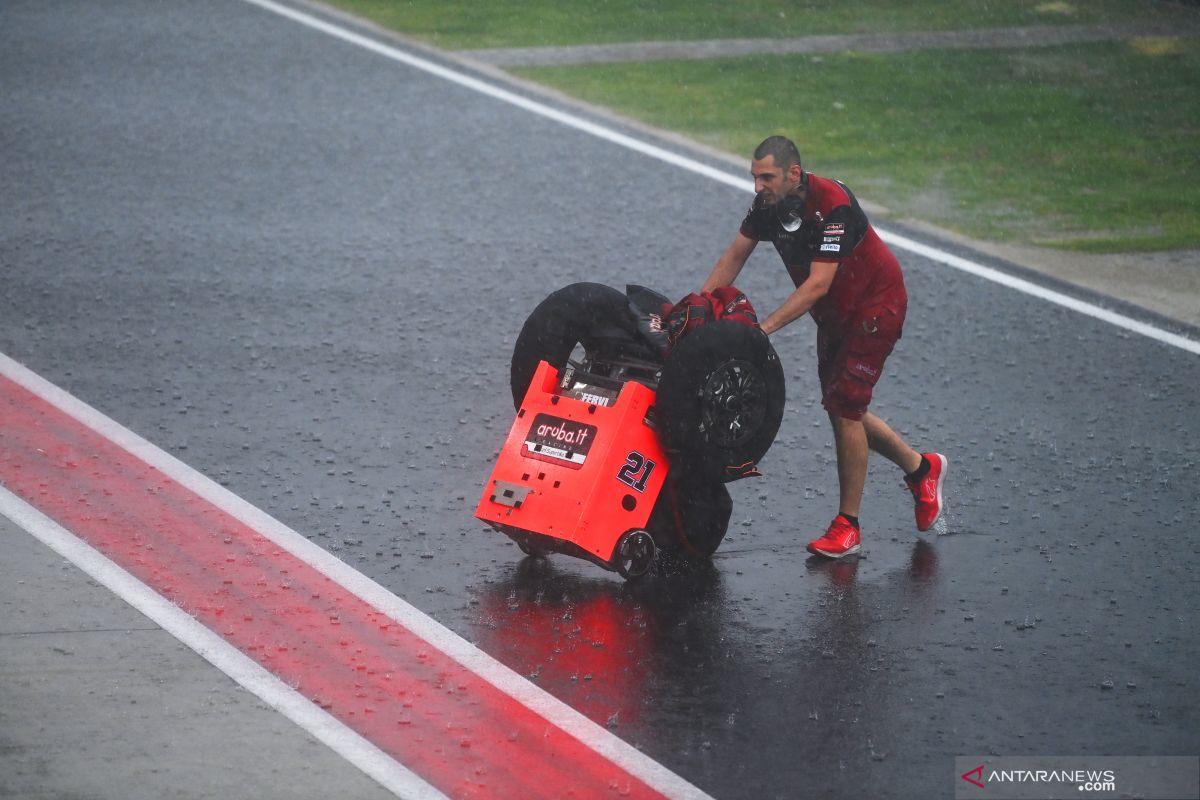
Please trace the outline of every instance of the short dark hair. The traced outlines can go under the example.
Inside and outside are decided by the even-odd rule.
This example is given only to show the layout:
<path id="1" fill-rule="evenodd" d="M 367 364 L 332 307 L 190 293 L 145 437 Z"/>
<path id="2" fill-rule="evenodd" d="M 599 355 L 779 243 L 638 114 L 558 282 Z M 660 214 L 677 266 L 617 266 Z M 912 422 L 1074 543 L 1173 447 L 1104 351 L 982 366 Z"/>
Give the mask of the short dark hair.
<path id="1" fill-rule="evenodd" d="M 801 159 L 798 149 L 792 140 L 779 134 L 767 138 L 754 150 L 754 160 L 762 160 L 768 155 L 772 156 L 776 167 L 786 171 L 793 165 L 802 165 Z"/>

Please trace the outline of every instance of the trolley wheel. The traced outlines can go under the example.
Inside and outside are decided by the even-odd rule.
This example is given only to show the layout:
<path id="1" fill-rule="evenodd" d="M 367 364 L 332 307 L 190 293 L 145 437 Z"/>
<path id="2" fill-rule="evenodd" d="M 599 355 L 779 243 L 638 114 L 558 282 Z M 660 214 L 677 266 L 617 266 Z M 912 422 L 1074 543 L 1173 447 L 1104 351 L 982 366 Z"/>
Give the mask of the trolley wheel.
<path id="1" fill-rule="evenodd" d="M 531 543 L 525 539 L 517 539 L 516 542 L 520 550 L 528 556 L 535 558 L 544 558 L 548 556 L 549 552 L 545 549 Z"/>
<path id="2" fill-rule="evenodd" d="M 657 549 L 653 539 L 649 532 L 639 529 L 626 531 L 620 538 L 615 549 L 614 560 L 617 571 L 627 580 L 634 580 L 642 577 L 653 567 L 657 554 Z"/>

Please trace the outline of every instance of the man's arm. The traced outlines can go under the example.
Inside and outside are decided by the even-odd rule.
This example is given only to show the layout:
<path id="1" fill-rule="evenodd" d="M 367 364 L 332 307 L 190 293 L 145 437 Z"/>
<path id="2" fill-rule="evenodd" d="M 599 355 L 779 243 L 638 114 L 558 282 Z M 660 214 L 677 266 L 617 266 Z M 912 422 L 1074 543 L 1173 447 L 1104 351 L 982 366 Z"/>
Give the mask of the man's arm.
<path id="1" fill-rule="evenodd" d="M 734 240 L 720 257 L 702 287 L 700 292 L 709 292 L 716 288 L 732 285 L 751 254 L 757 245 L 757 241 L 744 235 L 739 231 Z"/>
<path id="2" fill-rule="evenodd" d="M 828 291 L 836 274 L 838 262 L 822 261 L 812 261 L 808 278 L 798 287 L 793 292 L 776 311 L 772 312 L 761 325 L 762 332 L 771 334 L 808 312 L 816 302 L 822 298 Z"/>

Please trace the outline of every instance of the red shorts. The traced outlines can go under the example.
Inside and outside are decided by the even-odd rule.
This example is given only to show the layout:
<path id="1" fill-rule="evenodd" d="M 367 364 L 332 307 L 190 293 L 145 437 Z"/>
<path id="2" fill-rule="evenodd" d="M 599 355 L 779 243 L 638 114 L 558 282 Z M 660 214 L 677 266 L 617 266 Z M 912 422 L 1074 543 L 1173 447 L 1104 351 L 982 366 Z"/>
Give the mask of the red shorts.
<path id="1" fill-rule="evenodd" d="M 852 420 L 861 420 L 867 411 L 875 385 L 882 373 L 884 363 L 901 336 L 907 304 L 902 301 L 875 305 L 860 312 L 844 323 L 819 326 L 817 338 L 818 369 L 822 392 L 822 405 L 833 415 Z"/>

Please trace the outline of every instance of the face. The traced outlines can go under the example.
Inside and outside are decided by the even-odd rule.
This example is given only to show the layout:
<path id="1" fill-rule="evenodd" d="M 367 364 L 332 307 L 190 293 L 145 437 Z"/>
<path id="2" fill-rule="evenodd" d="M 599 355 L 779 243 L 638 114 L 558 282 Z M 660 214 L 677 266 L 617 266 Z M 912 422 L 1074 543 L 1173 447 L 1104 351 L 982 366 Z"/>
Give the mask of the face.
<path id="1" fill-rule="evenodd" d="M 802 173 L 799 165 L 793 165 L 787 170 L 777 167 L 773 156 L 768 154 L 765 158 L 752 160 L 751 165 L 751 172 L 755 182 L 755 193 L 762 195 L 765 205 L 773 205 L 789 194 L 793 192 L 800 186 Z"/>

